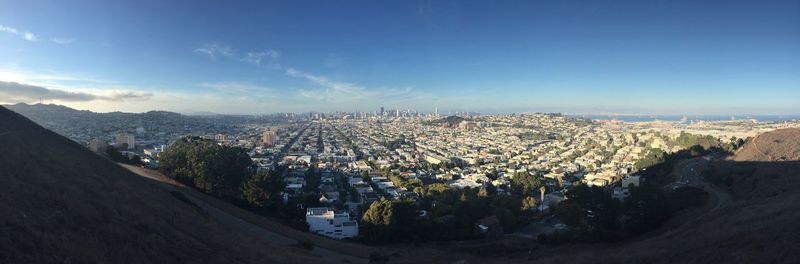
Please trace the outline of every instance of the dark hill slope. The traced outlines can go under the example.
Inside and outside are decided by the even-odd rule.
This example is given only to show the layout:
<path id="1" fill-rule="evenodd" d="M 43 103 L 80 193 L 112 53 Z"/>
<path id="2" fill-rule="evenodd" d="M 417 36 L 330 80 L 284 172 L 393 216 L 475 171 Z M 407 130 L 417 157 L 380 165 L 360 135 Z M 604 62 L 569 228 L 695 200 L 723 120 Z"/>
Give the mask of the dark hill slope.
<path id="1" fill-rule="evenodd" d="M 96 155 L 76 143 L 56 134 L 5 108 L 0 106 L 0 263 L 268 263 L 305 262 L 305 255 L 272 247 L 261 240 L 242 236 L 229 232 L 187 204 L 180 201 L 155 183 L 135 175 L 104 158 Z"/>

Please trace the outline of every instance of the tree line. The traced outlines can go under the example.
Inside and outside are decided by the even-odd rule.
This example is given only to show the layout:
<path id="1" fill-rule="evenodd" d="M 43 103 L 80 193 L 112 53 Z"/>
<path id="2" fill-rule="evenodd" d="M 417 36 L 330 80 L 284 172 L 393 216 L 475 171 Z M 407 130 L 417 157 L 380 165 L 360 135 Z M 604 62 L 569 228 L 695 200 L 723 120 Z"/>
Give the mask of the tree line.
<path id="1" fill-rule="evenodd" d="M 160 172 L 177 181 L 210 195 L 246 208 L 259 213 L 265 214 L 276 212 L 282 204 L 282 199 L 281 195 L 285 186 L 281 176 L 282 171 L 280 168 L 269 173 L 265 172 L 257 173 L 252 165 L 252 161 L 244 148 L 218 145 L 214 141 L 197 137 L 186 137 L 177 141 L 159 155 L 158 159 Z"/>

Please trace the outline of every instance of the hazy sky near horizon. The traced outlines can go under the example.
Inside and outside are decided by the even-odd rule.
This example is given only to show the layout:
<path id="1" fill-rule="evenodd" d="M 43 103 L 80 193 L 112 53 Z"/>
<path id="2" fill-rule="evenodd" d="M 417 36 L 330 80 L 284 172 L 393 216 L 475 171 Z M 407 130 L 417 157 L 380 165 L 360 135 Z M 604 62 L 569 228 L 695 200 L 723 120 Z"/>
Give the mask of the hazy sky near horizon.
<path id="1" fill-rule="evenodd" d="M 440 111 L 610 113 L 676 114 L 800 114 L 800 1 L 225 1 L 24 1 L 0 1 L 0 103 L 43 101 L 97 111 L 129 111 L 166 110 L 182 112 L 255 113 L 322 111 L 376 111 L 380 106 L 430 112 L 437 106 Z"/>

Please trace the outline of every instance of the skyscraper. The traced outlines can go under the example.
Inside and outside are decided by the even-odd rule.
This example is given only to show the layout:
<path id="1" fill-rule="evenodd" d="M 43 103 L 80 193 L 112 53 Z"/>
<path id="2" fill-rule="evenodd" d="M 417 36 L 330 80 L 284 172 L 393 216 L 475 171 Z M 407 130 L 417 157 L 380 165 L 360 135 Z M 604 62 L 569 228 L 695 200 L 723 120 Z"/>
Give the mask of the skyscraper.
<path id="1" fill-rule="evenodd" d="M 273 146 L 277 138 L 277 133 L 269 128 L 268 128 L 263 132 L 262 139 L 262 143 L 265 145 L 269 146 Z"/>

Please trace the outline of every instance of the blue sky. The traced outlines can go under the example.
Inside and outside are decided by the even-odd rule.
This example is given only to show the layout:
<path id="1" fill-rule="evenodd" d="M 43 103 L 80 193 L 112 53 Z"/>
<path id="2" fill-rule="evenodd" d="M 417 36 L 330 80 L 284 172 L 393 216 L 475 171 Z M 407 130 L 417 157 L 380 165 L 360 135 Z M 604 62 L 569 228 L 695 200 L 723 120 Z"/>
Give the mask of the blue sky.
<path id="1" fill-rule="evenodd" d="M 513 112 L 556 111 L 571 113 L 713 114 L 800 114 L 800 2 L 796 1 L 298 1 L 258 1 L 234 3 L 230 1 L 0 1 L 0 81 L 21 83 L 29 86 L 0 89 L 0 103 L 44 101 L 97 111 L 144 111 L 156 109 L 184 112 L 253 113 L 353 110 L 374 111 L 378 108 L 415 108 L 425 113 L 438 106 L 441 111 Z"/>

